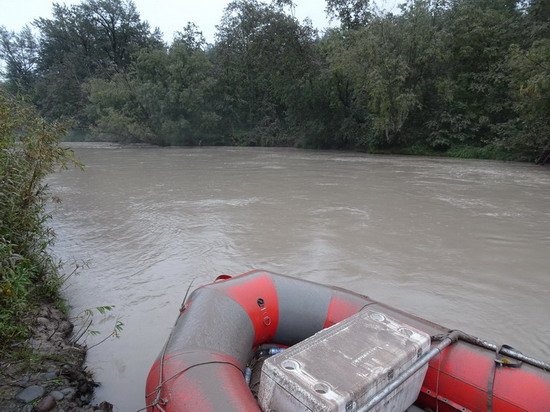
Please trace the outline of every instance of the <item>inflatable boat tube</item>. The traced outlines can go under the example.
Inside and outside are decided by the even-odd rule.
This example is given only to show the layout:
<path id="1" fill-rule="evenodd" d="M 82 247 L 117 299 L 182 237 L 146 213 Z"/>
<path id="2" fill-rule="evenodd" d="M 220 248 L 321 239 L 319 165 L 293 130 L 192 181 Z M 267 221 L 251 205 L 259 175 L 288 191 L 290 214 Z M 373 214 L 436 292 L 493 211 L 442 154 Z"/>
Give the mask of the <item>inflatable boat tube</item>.
<path id="1" fill-rule="evenodd" d="M 223 276 L 212 283 L 196 289 L 182 307 L 180 315 L 164 348 L 150 370 L 146 385 L 146 403 L 148 411 L 259 411 L 259 407 L 243 376 L 246 365 L 256 349 L 263 344 L 293 345 L 369 306 L 435 337 L 448 333 L 448 329 L 346 290 L 259 270 L 255 270 L 235 277 Z M 510 367 L 497 362 L 497 355 L 474 339 L 470 342 L 460 341 L 450 346 L 430 362 L 420 395 L 415 404 L 422 408 L 441 411 L 539 411 L 550 410 L 550 372 L 542 367 L 524 363 L 511 362 Z"/>

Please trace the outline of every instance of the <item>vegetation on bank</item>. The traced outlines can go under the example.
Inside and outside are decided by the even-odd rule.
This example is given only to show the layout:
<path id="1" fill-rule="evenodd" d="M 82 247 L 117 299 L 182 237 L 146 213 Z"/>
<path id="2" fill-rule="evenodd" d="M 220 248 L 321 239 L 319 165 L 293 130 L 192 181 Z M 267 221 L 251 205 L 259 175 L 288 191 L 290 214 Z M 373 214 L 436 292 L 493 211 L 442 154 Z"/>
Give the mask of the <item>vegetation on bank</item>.
<path id="1" fill-rule="evenodd" d="M 60 146 L 59 141 L 65 130 L 62 124 L 44 120 L 32 106 L 14 98 L 0 90 L 0 352 L 4 351 L 11 342 L 27 337 L 29 312 L 43 301 L 59 301 L 59 287 L 62 279 L 58 271 L 59 264 L 49 253 L 48 249 L 54 238 L 53 231 L 46 225 L 49 217 L 45 210 L 45 204 L 49 197 L 47 186 L 44 182 L 44 177 L 59 167 L 66 167 L 71 163 L 76 164 L 72 152 Z"/>
<path id="2" fill-rule="evenodd" d="M 125 142 L 143 142 L 161 145 L 241 145 L 288 146 L 422 154 L 441 153 L 449 156 L 533 160 L 550 148 L 550 3 L 546 0 L 406 0 L 396 12 L 381 12 L 368 0 L 326 0 L 326 11 L 341 22 L 341 27 L 319 34 L 308 21 L 300 22 L 294 17 L 292 0 L 234 0 L 226 6 L 214 44 L 207 44 L 196 26 L 185 25 L 170 44 L 164 43 L 158 30 L 152 30 L 129 0 L 86 0 L 75 6 L 54 5 L 52 19 L 40 18 L 32 23 L 39 33 L 37 38 L 27 26 L 19 34 L 0 29 L 0 56 L 5 62 L 5 87 L 12 92 L 26 95 L 48 120 L 71 119 L 74 123 L 73 138 L 91 133 L 98 139 Z"/>

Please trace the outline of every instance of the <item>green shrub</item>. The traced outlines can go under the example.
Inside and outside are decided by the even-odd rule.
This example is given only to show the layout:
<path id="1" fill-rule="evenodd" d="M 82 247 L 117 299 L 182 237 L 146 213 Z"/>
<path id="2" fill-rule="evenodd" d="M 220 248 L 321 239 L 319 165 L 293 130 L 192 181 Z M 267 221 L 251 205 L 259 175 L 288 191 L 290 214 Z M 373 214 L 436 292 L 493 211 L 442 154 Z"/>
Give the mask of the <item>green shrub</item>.
<path id="1" fill-rule="evenodd" d="M 459 146 L 453 147 L 447 150 L 446 155 L 450 157 L 473 159 L 483 159 L 506 160 L 523 160 L 519 158 L 517 153 L 513 153 L 502 148 L 492 145 L 482 146 L 484 147 L 466 146 Z"/>
<path id="2" fill-rule="evenodd" d="M 60 146 L 59 139 L 65 132 L 63 125 L 56 123 L 48 123 L 38 115 L 34 109 L 17 99 L 0 90 L 0 348 L 26 335 L 25 316 L 39 299 L 57 299 L 59 286 L 58 265 L 47 251 L 54 238 L 53 231 L 45 225 L 49 217 L 44 209 L 48 196 L 47 187 L 43 181 L 44 177 L 59 167 L 65 168 L 70 163 L 76 163 L 71 151 Z"/>

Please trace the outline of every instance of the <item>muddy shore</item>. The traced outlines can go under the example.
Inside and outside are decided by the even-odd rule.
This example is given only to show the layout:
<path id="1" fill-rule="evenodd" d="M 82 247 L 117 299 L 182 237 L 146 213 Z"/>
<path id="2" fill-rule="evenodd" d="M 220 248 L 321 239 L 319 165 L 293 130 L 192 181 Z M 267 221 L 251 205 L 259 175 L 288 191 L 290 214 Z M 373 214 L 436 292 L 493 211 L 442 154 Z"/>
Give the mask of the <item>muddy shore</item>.
<path id="1" fill-rule="evenodd" d="M 103 402 L 97 405 L 92 405 L 93 391 L 98 385 L 84 365 L 86 354 L 86 348 L 70 341 L 73 325 L 65 314 L 50 304 L 42 304 L 34 314 L 31 324 L 31 338 L 11 348 L 10 353 L 0 355 L 0 410 L 5 411 L 43 412 L 48 411 L 62 412 L 67 411 L 112 411 L 112 405 L 107 402 Z"/>

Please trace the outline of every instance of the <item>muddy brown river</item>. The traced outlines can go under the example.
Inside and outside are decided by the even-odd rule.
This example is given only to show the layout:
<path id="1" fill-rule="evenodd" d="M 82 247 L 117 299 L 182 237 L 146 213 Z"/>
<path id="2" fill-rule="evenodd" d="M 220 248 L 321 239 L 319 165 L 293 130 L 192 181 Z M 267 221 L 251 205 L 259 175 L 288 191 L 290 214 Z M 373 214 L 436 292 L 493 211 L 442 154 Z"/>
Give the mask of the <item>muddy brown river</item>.
<path id="1" fill-rule="evenodd" d="M 53 225 L 59 238 L 54 249 L 59 258 L 85 260 L 89 266 L 68 281 L 66 292 L 73 314 L 102 305 L 116 305 L 106 318 L 99 316 L 93 329 L 103 334 L 87 339 L 90 345 L 109 334 L 117 317 L 125 323 L 120 338 L 108 340 L 88 352 L 88 365 L 103 386 L 96 390 L 96 400 L 110 400 L 120 412 L 142 408 L 146 375 L 171 329 L 189 283 L 202 284 L 222 273 L 237 274 L 256 267 L 350 289 L 452 328 L 458 328 L 497 343 L 507 343 L 527 353 L 550 361 L 550 169 L 528 164 L 452 159 L 370 155 L 285 149 L 120 147 L 110 144 L 73 144 L 86 169 L 58 173 L 50 179 L 50 187 L 63 203 L 55 205 Z"/>

